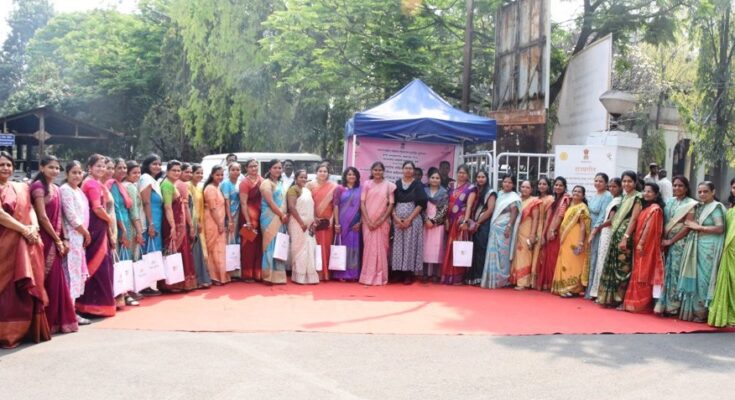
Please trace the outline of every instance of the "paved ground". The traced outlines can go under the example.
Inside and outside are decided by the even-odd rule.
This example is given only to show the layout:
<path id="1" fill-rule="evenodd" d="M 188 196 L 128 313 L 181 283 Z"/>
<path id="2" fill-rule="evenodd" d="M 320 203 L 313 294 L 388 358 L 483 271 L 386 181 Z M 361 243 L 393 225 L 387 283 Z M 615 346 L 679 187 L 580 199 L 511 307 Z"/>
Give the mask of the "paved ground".
<path id="1" fill-rule="evenodd" d="M 735 393 L 735 334 L 544 336 L 437 336 L 283 333 L 255 334 L 128 331 L 87 328 L 76 334 L 57 336 L 50 342 L 0 352 L 0 400 L 57 399 L 154 400 L 175 399 L 446 399 L 469 398 L 566 399 L 689 399 L 732 398 Z"/>

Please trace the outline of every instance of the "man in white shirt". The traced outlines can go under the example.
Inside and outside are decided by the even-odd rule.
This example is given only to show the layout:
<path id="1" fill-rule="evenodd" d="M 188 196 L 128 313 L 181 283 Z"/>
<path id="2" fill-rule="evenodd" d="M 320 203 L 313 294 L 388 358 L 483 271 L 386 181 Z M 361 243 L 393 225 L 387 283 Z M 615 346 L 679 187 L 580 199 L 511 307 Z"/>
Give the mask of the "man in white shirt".
<path id="1" fill-rule="evenodd" d="M 644 181 L 648 183 L 648 182 L 657 183 L 658 181 L 658 167 L 656 163 L 650 163 L 649 166 L 649 174 L 644 177 Z"/>
<path id="2" fill-rule="evenodd" d="M 659 186 L 662 197 L 665 202 L 673 196 L 672 182 L 667 178 L 667 171 L 663 169 L 659 171 L 658 176 L 659 179 L 657 183 Z"/>
<path id="3" fill-rule="evenodd" d="M 294 173 L 294 162 L 291 160 L 283 160 L 283 173 L 281 178 L 284 188 L 287 189 L 292 185 L 295 179 Z"/>

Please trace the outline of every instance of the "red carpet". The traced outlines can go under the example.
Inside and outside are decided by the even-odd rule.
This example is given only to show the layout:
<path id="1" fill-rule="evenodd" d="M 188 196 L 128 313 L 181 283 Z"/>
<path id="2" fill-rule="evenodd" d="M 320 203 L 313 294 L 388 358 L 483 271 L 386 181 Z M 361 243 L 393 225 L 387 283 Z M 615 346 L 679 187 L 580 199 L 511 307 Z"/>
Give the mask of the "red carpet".
<path id="1" fill-rule="evenodd" d="M 471 287 L 415 284 L 410 286 L 399 284 L 382 287 L 365 287 L 359 284 L 330 282 L 316 286 L 301 286 L 294 284 L 272 287 L 259 284 L 232 283 L 225 286 L 179 295 L 168 295 L 144 299 L 140 307 L 130 307 L 116 315 L 93 325 L 98 328 L 155 330 L 264 332 L 287 331 L 394 334 L 483 334 L 506 335 L 632 333 L 675 333 L 718 330 L 705 325 L 661 318 L 651 314 L 639 315 L 603 308 L 585 299 L 565 299 L 531 290 L 519 292 L 511 289 L 488 290 Z"/>

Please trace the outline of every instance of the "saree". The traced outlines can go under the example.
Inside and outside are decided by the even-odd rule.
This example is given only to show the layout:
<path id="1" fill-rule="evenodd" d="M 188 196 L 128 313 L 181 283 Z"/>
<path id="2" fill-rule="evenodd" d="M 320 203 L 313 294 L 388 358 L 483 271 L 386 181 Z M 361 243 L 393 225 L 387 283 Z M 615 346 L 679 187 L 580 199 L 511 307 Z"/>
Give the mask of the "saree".
<path id="1" fill-rule="evenodd" d="M 129 197 L 123 197 L 123 192 L 128 196 L 128 191 L 121 186 L 123 185 L 113 180 L 107 182 L 107 187 L 111 194 L 114 202 L 114 211 L 117 223 L 122 223 L 125 229 L 125 237 L 128 242 L 127 253 L 131 255 L 133 260 L 138 260 L 135 256 L 139 247 L 135 242 L 135 227 L 133 226 L 129 208 L 132 207 L 132 201 Z M 122 238 L 123 232 L 118 230 L 117 242 L 118 244 L 118 253 L 122 255 Z M 126 198 L 129 200 L 126 203 Z"/>
<path id="2" fill-rule="evenodd" d="M 730 208 L 726 214 L 726 237 L 724 242 L 724 246 L 716 279 L 716 284 L 714 293 L 709 307 L 708 324 L 715 327 L 735 326 L 735 215 L 735 208 Z"/>
<path id="3" fill-rule="evenodd" d="M 313 201 L 315 205 L 315 219 L 332 219 L 334 210 L 333 206 L 334 194 L 338 186 L 335 182 L 327 181 L 320 185 L 313 180 L 306 185 L 312 193 Z M 330 246 L 332 245 L 334 237 L 334 224 L 331 222 L 329 227 L 325 229 L 315 231 L 315 235 L 316 243 L 321 246 L 322 260 L 323 267 L 319 274 L 321 280 L 329 280 L 329 268 Z"/>
<path id="4" fill-rule="evenodd" d="M 588 200 L 588 205 L 591 221 L 591 228 L 594 229 L 602 225 L 607 220 L 607 209 L 613 198 L 609 191 L 604 191 L 603 194 L 596 194 Z M 589 245 L 588 270 L 589 272 L 587 288 L 585 294 L 585 298 L 591 298 L 590 293 L 596 271 L 597 259 L 600 252 L 600 246 L 601 232 L 597 233 Z"/>
<path id="5" fill-rule="evenodd" d="M 187 223 L 186 214 L 188 211 L 188 189 L 186 183 L 179 180 L 173 183 L 166 178 L 161 185 L 161 189 L 163 196 L 165 205 L 170 205 L 172 209 L 175 226 L 171 226 L 167 218 L 163 220 L 163 242 L 165 250 L 173 249 L 174 253 L 180 253 L 181 255 L 184 273 L 184 281 L 173 285 L 168 285 L 163 281 L 159 281 L 159 288 L 166 290 L 191 290 L 196 289 L 198 285 L 192 250 L 189 239 L 189 227 Z M 172 227 L 175 231 L 172 235 Z"/>
<path id="6" fill-rule="evenodd" d="M 654 312 L 658 314 L 678 315 L 681 303 L 678 288 L 684 250 L 687 240 L 688 234 L 666 249 L 664 272 L 664 281 L 662 287 L 661 294 L 654 308 Z M 664 236 L 665 240 L 671 240 L 685 228 L 684 223 L 688 214 L 693 213 L 698 202 L 691 198 L 686 197 L 681 200 L 674 197 L 667 201 L 664 210 L 665 221 Z"/>
<path id="7" fill-rule="evenodd" d="M 48 303 L 45 308 L 46 315 L 51 333 L 63 332 L 61 333 L 77 332 L 78 326 L 74 305 L 64 273 L 62 263 L 62 256 L 58 251 L 53 239 L 42 227 L 39 233 L 43 244 L 45 276 L 44 284 L 48 299 Z M 59 187 L 49 182 L 47 191 L 41 181 L 34 181 L 30 188 L 32 201 L 41 198 L 44 202 L 46 215 L 52 227 L 59 238 L 63 237 L 61 217 L 61 204 Z"/>
<path id="8" fill-rule="evenodd" d="M 542 246 L 539 256 L 535 288 L 539 290 L 550 290 L 555 272 L 558 256 L 560 249 L 560 235 L 558 231 L 553 241 L 546 241 L 544 246 Z M 562 197 L 553 201 L 545 216 L 544 230 L 541 237 L 546 238 L 554 219 L 557 218 L 562 221 L 571 200 L 571 196 L 565 192 Z"/>
<path id="9" fill-rule="evenodd" d="M 360 223 L 361 218 L 360 201 L 362 188 L 360 186 L 351 188 L 343 186 L 339 186 L 335 191 L 334 198 L 334 205 L 339 207 L 339 211 L 338 222 L 341 227 L 341 231 L 339 235 L 340 244 L 346 247 L 346 271 L 332 271 L 332 279 L 348 281 L 357 281 L 360 276 L 360 244 L 361 240 L 360 229 L 354 230 L 355 225 Z"/>
<path id="10" fill-rule="evenodd" d="M 261 231 L 261 227 L 257 226 L 256 230 L 257 234 L 254 239 L 248 240 L 242 237 L 240 239 L 241 273 L 242 279 L 247 280 L 261 281 L 262 277 L 263 237 Z M 241 182 L 239 187 L 240 193 L 248 193 L 247 204 L 241 204 L 239 219 L 240 228 L 248 222 L 243 213 L 247 213 L 252 223 L 258 226 L 261 212 L 261 200 L 260 186 L 263 182 L 263 178 L 259 176 L 253 182 L 247 175 Z"/>
<path id="11" fill-rule="evenodd" d="M 423 273 L 423 222 L 420 213 L 411 221 L 409 228 L 401 229 L 394 226 L 391 266 L 393 271 L 405 271 L 419 274 Z M 395 203 L 395 215 L 400 219 L 407 219 L 417 207 L 426 208 L 426 196 L 422 183 L 417 180 L 412 181 L 407 188 L 403 186 L 402 178 L 396 181 L 396 189 L 394 197 Z"/>
<path id="12" fill-rule="evenodd" d="M 0 265 L 0 348 L 13 348 L 19 345 L 21 341 L 40 342 L 50 340 L 51 336 L 44 307 L 48 300 L 44 285 L 44 257 L 42 244 L 31 245 L 17 232 L 0 225 Z M 13 182 L 0 187 L 0 206 L 5 212 L 24 225 L 33 224 L 33 211 L 27 185 Z"/>
<path id="13" fill-rule="evenodd" d="M 531 288 L 537 288 L 536 284 L 538 276 L 538 269 L 540 261 L 543 255 L 542 252 L 541 239 L 545 233 L 546 221 L 548 215 L 554 202 L 554 197 L 549 195 L 540 198 L 541 202 L 539 209 L 539 220 L 537 228 L 536 236 L 539 240 L 539 241 L 533 252 L 533 255 L 531 267 L 531 275 L 530 282 Z"/>
<path id="14" fill-rule="evenodd" d="M 441 282 L 445 284 L 462 284 L 466 268 L 459 267 L 455 267 L 453 263 L 453 243 L 457 240 L 469 240 L 468 234 L 463 232 L 460 228 L 460 221 L 464 216 L 469 198 L 472 193 L 476 193 L 476 187 L 467 183 L 457 187 L 455 182 L 450 190 L 449 205 L 449 220 L 450 228 L 442 267 Z M 475 251 L 473 249 L 473 256 Z"/>
<path id="15" fill-rule="evenodd" d="M 485 263 L 490 232 L 490 226 L 491 218 L 489 218 L 476 226 L 476 230 L 472 233 L 471 240 L 473 243 L 472 265 L 464 272 L 464 283 L 467 285 L 480 286 L 485 267 Z M 480 216 L 488 209 L 488 202 L 491 197 L 497 198 L 497 193 L 488 187 L 480 189 L 476 186 L 476 205 L 473 205 L 472 218 L 473 221 L 479 221 Z M 463 236 L 469 237 L 469 232 Z M 460 237 L 462 235 L 460 230 Z"/>
<path id="16" fill-rule="evenodd" d="M 261 206 L 260 225 L 263 237 L 263 255 L 261 264 L 263 281 L 272 284 L 283 284 L 287 283 L 286 270 L 286 262 L 274 258 L 275 245 L 276 237 L 278 232 L 285 232 L 286 227 L 283 227 L 278 215 L 271 209 L 265 199 L 263 193 L 269 192 L 275 205 L 285 214 L 287 211 L 284 189 L 281 183 L 266 179 L 261 183 L 260 188 L 262 196 Z"/>
<path id="17" fill-rule="evenodd" d="M 363 249 L 362 268 L 360 275 L 359 282 L 365 285 L 386 285 L 388 280 L 389 235 L 390 229 L 389 216 L 381 225 L 374 230 L 370 230 L 367 223 L 363 222 L 362 226 L 364 247 Z M 369 179 L 362 185 L 361 200 L 365 205 L 367 216 L 371 221 L 375 221 L 383 215 L 389 206 L 394 203 L 395 184 L 384 180 L 379 183 Z"/>
<path id="18" fill-rule="evenodd" d="M 220 190 L 212 184 L 205 186 L 203 193 L 204 204 L 203 229 L 207 251 L 207 265 L 208 273 L 211 279 L 222 284 L 230 282 L 230 277 L 226 270 L 225 263 L 226 235 L 226 229 L 220 233 L 218 228 L 225 225 L 225 205 L 224 198 Z"/>
<path id="19" fill-rule="evenodd" d="M 66 183 L 60 187 L 61 202 L 62 206 L 64 236 L 69 244 L 69 250 L 63 262 L 65 276 L 67 281 L 71 298 L 75 300 L 83 294 L 85 283 L 89 275 L 84 244 L 84 237 L 76 231 L 77 227 L 82 226 L 88 230 L 90 216 L 89 203 L 87 198 L 79 187 L 74 189 Z"/>
<path id="20" fill-rule="evenodd" d="M 551 293 L 560 295 L 577 294 L 582 294 L 588 283 L 588 250 L 586 241 L 582 241 L 582 234 L 584 229 L 584 238 L 589 238 L 591 222 L 588 206 L 584 202 L 568 207 L 559 229 L 560 248 L 551 288 Z M 574 249 L 581 241 L 584 245 L 580 254 L 575 254 Z M 580 220 L 585 228 L 580 227 Z"/>
<path id="21" fill-rule="evenodd" d="M 163 247 L 162 234 L 163 206 L 160 185 L 150 174 L 143 174 L 138 183 L 139 193 L 149 186 L 151 186 L 150 200 L 151 216 L 151 221 L 147 221 L 145 211 L 141 215 L 141 220 L 145 222 L 143 225 L 144 252 L 153 251 L 162 251 Z M 152 224 L 156 232 L 153 237 L 149 237 L 147 227 Z"/>
<path id="22" fill-rule="evenodd" d="M 442 262 L 445 250 L 445 222 L 448 206 L 448 192 L 444 188 L 440 186 L 436 193 L 432 195 L 430 186 L 425 188 L 425 192 L 427 197 L 427 206 L 423 213 L 425 221 L 431 221 L 434 225 L 432 228 L 424 227 L 423 240 L 424 240 L 423 253 L 423 262 L 429 266 L 425 276 L 436 277 L 440 276 L 439 266 Z"/>
<path id="23" fill-rule="evenodd" d="M 501 288 L 509 285 L 510 269 L 517 231 L 520 220 L 517 215 L 514 222 L 510 220 L 512 209 L 515 206 L 520 215 L 521 201 L 520 196 L 515 192 L 508 192 L 500 191 L 498 196 L 491 220 L 484 267 L 481 284 L 482 288 Z M 505 238 L 505 231 L 509 226 L 511 229 L 510 237 Z"/>
<path id="24" fill-rule="evenodd" d="M 706 322 L 708 317 L 708 307 L 713 297 L 719 263 L 722 252 L 724 238 L 724 234 L 705 234 L 693 230 L 688 236 L 683 258 L 678 288 L 681 296 L 681 303 L 679 319 L 687 321 Z M 697 207 L 695 217 L 698 223 L 705 227 L 718 226 L 723 226 L 726 209 L 722 204 L 716 201 L 705 204 L 701 204 Z"/>
<path id="25" fill-rule="evenodd" d="M 288 232 L 290 239 L 290 249 L 292 264 L 292 269 L 291 278 L 294 283 L 303 284 L 318 284 L 320 279 L 316 270 L 315 259 L 316 242 L 309 229 L 303 230 L 295 218 L 290 218 L 288 224 Z M 305 225 L 310 226 L 314 220 L 314 201 L 310 190 L 306 187 L 299 189 L 296 185 L 290 187 L 287 192 L 287 197 L 296 199 L 295 208 L 301 219 Z"/>
<path id="26" fill-rule="evenodd" d="M 223 194 L 225 200 L 229 201 L 229 208 L 230 213 L 237 222 L 240 207 L 239 188 L 240 180 L 233 182 L 227 177 L 220 185 L 219 187 Z M 239 244 L 240 242 L 239 227 L 236 226 L 235 235 L 230 238 L 234 241 L 229 244 Z M 233 271 L 229 273 L 237 276 L 241 271 Z M 229 227 L 230 221 L 226 218 L 226 227 Z"/>
<path id="27" fill-rule="evenodd" d="M 204 239 L 203 223 L 204 205 L 204 200 L 202 191 L 190 181 L 186 185 L 188 193 L 188 205 L 194 232 L 196 232 L 191 244 L 192 253 L 192 257 L 194 264 L 196 278 L 198 287 L 211 285 L 211 279 L 207 268 L 206 257 L 206 243 Z"/>
<path id="28" fill-rule="evenodd" d="M 653 291 L 654 285 L 662 285 L 664 269 L 661 245 L 661 241 L 663 230 L 663 211 L 658 204 L 652 204 L 641 211 L 637 220 L 634 235 L 634 246 L 633 269 L 627 291 L 624 298 L 623 307 L 627 312 L 651 312 L 653 307 Z M 642 240 L 644 244 L 644 248 L 642 252 L 637 251 L 637 246 Z"/>
<path id="29" fill-rule="evenodd" d="M 138 260 L 142 257 L 140 246 L 135 243 L 135 236 L 134 232 L 135 226 L 135 221 L 140 221 L 142 226 L 142 202 L 136 185 L 130 182 L 123 182 L 123 187 L 131 201 L 131 206 L 129 209 L 129 218 L 131 222 L 132 230 L 128 230 L 132 236 L 131 242 L 133 247 L 130 253 L 134 262 Z"/>
<path id="30" fill-rule="evenodd" d="M 537 232 L 532 231 L 533 225 L 533 212 L 538 210 L 542 203 L 542 201 L 536 197 L 530 197 L 521 202 L 520 224 L 519 222 L 515 247 L 510 251 L 515 251 L 512 261 L 510 277 L 509 282 L 519 287 L 527 288 L 531 287 L 532 279 L 532 267 L 534 259 L 534 255 L 537 251 L 539 245 L 537 242 L 532 248 L 527 244 L 537 237 Z M 537 231 L 538 229 L 538 219 L 537 221 Z"/>
<path id="31" fill-rule="evenodd" d="M 609 226 L 602 229 L 599 233 L 599 238 L 597 245 L 597 257 L 594 261 L 594 272 L 591 268 L 588 288 L 584 297 L 590 299 L 598 297 L 599 284 L 603 269 L 609 253 L 610 245 L 612 238 L 612 230 Z M 615 197 L 608 205 L 605 211 L 605 220 L 609 219 L 612 212 L 616 211 L 622 199 L 621 197 Z M 592 266 L 593 260 L 589 260 Z"/>
<path id="32" fill-rule="evenodd" d="M 116 307 L 113 289 L 113 282 L 114 274 L 108 236 L 108 226 L 107 222 L 99 218 L 92 210 L 105 207 L 108 196 L 106 189 L 99 181 L 88 177 L 82 184 L 82 189 L 87 197 L 90 207 L 90 214 L 89 231 L 91 238 L 91 243 L 85 248 L 89 277 L 85 284 L 84 294 L 77 299 L 76 308 L 78 312 L 90 315 L 105 317 L 115 316 Z"/>
<path id="33" fill-rule="evenodd" d="M 635 205 L 641 203 L 641 194 L 635 191 L 628 195 L 624 195 L 612 222 L 611 229 L 612 233 L 608 256 L 601 275 L 597 301 L 600 304 L 610 306 L 618 306 L 623 300 L 626 292 L 632 269 L 633 255 L 633 237 L 627 238 L 627 249 L 624 253 L 618 246 L 624 238 L 625 233 L 629 225 Z"/>

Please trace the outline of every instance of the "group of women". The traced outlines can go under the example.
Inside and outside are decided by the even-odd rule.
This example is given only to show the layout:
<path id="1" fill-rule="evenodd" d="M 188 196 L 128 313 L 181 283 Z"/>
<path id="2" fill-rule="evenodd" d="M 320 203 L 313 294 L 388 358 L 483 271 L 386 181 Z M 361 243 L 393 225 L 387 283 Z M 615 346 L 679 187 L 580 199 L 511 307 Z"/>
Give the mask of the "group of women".
<path id="1" fill-rule="evenodd" d="M 14 347 L 24 340 L 44 341 L 54 332 L 74 332 L 91 317 L 111 317 L 122 307 L 138 305 L 139 296 L 203 289 L 235 280 L 273 284 L 293 283 L 313 285 L 325 280 L 356 281 L 366 285 L 385 285 L 390 279 L 410 284 L 416 279 L 454 285 L 547 290 L 562 297 L 586 296 L 605 306 L 636 312 L 649 311 L 719 326 L 735 325 L 735 212 L 716 201 L 714 186 L 706 181 L 697 187 L 698 202 L 691 198 L 685 177 L 673 178 L 674 198 L 664 205 L 656 183 L 646 183 L 642 193 L 637 191 L 637 175 L 631 171 L 611 180 L 603 173 L 595 178 L 596 193 L 587 198 L 584 187 L 576 186 L 568 193 L 565 178 L 539 179 L 535 191 L 531 181 L 522 182 L 517 193 L 513 177 L 503 177 L 501 191 L 494 191 L 487 173 L 479 171 L 472 182 L 467 166 L 459 166 L 453 184 L 434 167 L 428 170 L 426 185 L 416 176 L 414 163 L 403 163 L 403 176 L 395 182 L 386 181 L 382 162 L 372 164 L 369 178 L 362 181 L 358 169 L 347 167 L 339 184 L 329 181 L 329 164 L 318 165 L 315 180 L 309 182 L 306 170 L 297 170 L 289 188 L 282 183 L 282 161 L 272 160 L 264 177 L 256 160 L 246 160 L 244 175 L 238 162 L 214 167 L 204 183 L 202 166 L 170 160 L 164 174 L 160 157 L 151 154 L 140 163 L 93 154 L 84 165 L 76 160 L 64 165 L 65 181 L 60 187 L 55 184 L 63 166 L 55 156 L 44 157 L 31 185 L 11 181 L 14 161 L 11 155 L 0 151 L 0 347 Z M 138 293 L 113 294 L 113 264 L 118 260 L 139 260 L 145 253 L 181 253 L 185 280 L 171 286 L 162 281 Z M 228 244 L 240 247 L 240 269 L 228 271 L 226 252 Z M 330 268 L 330 246 L 342 245 L 347 251 L 338 268 Z M 276 257 L 281 233 L 289 235 L 288 255 Z M 453 255 L 454 249 L 471 244 L 473 255 Z M 735 203 L 735 180 L 728 205 Z"/>

